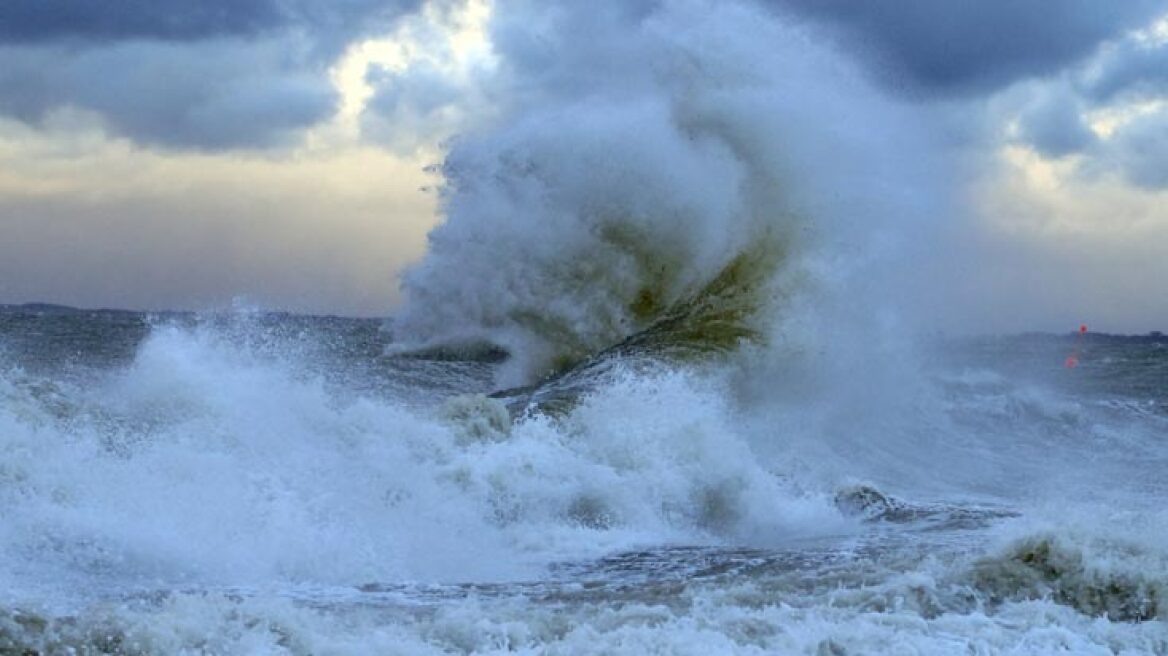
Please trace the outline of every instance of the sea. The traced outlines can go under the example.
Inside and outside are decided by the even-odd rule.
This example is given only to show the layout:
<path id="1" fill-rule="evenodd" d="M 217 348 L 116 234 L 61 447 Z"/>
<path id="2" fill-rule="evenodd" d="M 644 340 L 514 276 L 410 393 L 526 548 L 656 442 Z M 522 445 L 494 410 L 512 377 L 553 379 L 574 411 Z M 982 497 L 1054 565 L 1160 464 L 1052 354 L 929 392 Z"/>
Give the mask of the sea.
<path id="1" fill-rule="evenodd" d="M 241 309 L 207 314 L 98 311 L 31 305 L 0 307 L 0 654 L 1168 654 L 1168 337 L 1081 333 L 929 338 L 916 346 L 912 366 L 868 389 L 825 377 L 823 352 L 784 352 L 764 368 L 764 347 L 737 332 L 732 348 L 720 329 L 697 330 L 693 313 L 674 317 L 527 386 L 500 389 L 495 382 L 511 357 L 485 346 L 396 350 L 393 321 L 309 316 Z"/>

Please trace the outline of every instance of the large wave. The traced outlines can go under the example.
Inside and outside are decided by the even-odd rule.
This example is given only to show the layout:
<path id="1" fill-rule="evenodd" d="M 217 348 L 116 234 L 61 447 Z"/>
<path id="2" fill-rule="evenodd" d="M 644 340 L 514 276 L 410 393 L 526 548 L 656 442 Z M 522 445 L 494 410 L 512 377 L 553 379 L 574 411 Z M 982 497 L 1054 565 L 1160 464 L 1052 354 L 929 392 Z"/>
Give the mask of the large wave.
<path id="1" fill-rule="evenodd" d="M 827 495 L 803 492 L 755 460 L 717 386 L 681 373 L 622 378 L 593 393 L 559 421 L 537 414 L 512 423 L 498 401 L 471 394 L 443 400 L 440 392 L 421 405 L 403 390 L 362 391 L 361 372 L 253 331 L 250 344 L 239 343 L 246 330 L 210 325 L 187 327 L 156 325 L 126 367 L 92 372 L 77 380 L 0 368 L 0 541 L 0 575 L 8 584 L 3 596 L 27 600 L 63 586 L 97 596 L 158 587 L 287 584 L 353 585 L 377 581 L 484 581 L 535 576 L 547 563 L 640 544 L 716 542 L 724 537 L 763 542 L 848 528 Z M 331 382 L 320 372 L 339 369 L 341 381 Z"/>
<path id="2" fill-rule="evenodd" d="M 911 136 L 907 112 L 888 103 L 808 33 L 769 10 L 752 4 L 680 0 L 660 3 L 498 3 L 491 35 L 502 64 L 492 83 L 506 100 L 495 119 L 455 138 L 444 163 L 443 223 L 431 233 L 427 257 L 404 276 L 407 301 L 394 320 L 398 349 L 489 343 L 505 349 L 513 359 L 499 383 L 517 385 L 558 370 L 666 320 L 676 320 L 718 290 L 719 306 L 731 308 L 707 336 L 722 346 L 765 334 L 788 300 L 816 280 L 845 276 L 881 248 L 889 225 L 921 213 L 923 152 Z M 829 276 L 816 276 L 824 258 L 836 257 Z"/>

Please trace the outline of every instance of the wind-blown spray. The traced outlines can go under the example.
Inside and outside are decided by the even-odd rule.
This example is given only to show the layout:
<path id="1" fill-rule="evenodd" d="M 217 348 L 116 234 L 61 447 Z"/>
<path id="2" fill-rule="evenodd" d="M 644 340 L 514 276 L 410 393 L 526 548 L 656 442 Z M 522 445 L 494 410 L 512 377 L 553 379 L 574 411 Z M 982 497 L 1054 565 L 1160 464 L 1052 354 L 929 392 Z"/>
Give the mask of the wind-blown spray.
<path id="1" fill-rule="evenodd" d="M 813 259 L 845 255 L 852 263 L 832 262 L 835 279 L 865 262 L 922 213 L 924 155 L 907 111 L 880 98 L 859 75 L 802 29 L 784 23 L 779 15 L 753 4 L 686 1 L 662 3 L 498 3 L 491 34 L 502 65 L 495 81 L 503 106 L 499 119 L 455 139 L 445 162 L 444 222 L 430 234 L 430 252 L 403 278 L 407 301 L 393 323 L 399 349 L 486 341 L 506 349 L 514 359 L 500 383 L 519 384 L 553 372 L 651 326 L 697 296 L 730 267 L 748 262 L 753 271 L 738 271 L 754 306 L 751 329 L 768 330 L 774 299 L 788 297 L 817 275 Z M 873 289 L 855 300 L 868 307 Z"/>

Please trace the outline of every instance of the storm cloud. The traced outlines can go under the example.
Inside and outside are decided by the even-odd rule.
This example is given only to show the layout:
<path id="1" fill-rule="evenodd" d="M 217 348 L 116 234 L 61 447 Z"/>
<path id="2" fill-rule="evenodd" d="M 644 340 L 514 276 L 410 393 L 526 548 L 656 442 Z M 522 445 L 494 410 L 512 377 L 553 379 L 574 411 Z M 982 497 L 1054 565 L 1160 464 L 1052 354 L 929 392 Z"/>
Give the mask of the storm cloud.
<path id="1" fill-rule="evenodd" d="M 327 43 L 329 37 L 347 39 L 371 29 L 383 29 L 398 16 L 415 11 L 422 5 L 422 0 L 204 0 L 197 2 L 181 0 L 119 0 L 115 2 L 93 2 L 89 0 L 6 0 L 0 7 L 0 41 L 22 44 L 67 41 L 91 43 L 135 39 L 170 41 L 192 41 L 230 36 L 252 36 L 295 28 L 312 33 L 316 39 Z"/>
<path id="2" fill-rule="evenodd" d="M 1168 110 L 1163 109 L 1159 111 L 1143 115 L 1126 124 L 1114 137 L 1114 147 L 1110 155 L 1115 159 L 1115 165 L 1122 173 L 1127 181 L 1137 186 L 1149 189 L 1168 189 Z"/>
<path id="3" fill-rule="evenodd" d="M 244 146 L 272 146 L 296 140 L 298 131 L 330 116 L 338 99 L 325 74 L 286 40 L 248 44 L 235 40 L 215 40 L 194 46 L 163 42 L 129 41 L 79 51 L 55 47 L 0 48 L 0 111 L 30 124 L 38 124 L 63 107 L 91 111 L 109 132 L 149 144 L 210 149 Z"/>
<path id="4" fill-rule="evenodd" d="M 1056 83 L 1030 94 L 1018 118 L 1018 137 L 1044 156 L 1058 158 L 1083 151 L 1096 145 L 1098 138 L 1085 121 L 1086 104 L 1069 85 Z"/>
<path id="5" fill-rule="evenodd" d="M 171 2 L 148 0 L 121 0 L 117 2 L 94 2 L 86 0 L 10 0 L 0 5 L 0 37 L 8 42 L 31 43 L 64 39 L 103 40 L 138 38 L 170 40 L 186 40 L 225 35 L 251 34 L 284 22 L 288 17 L 279 4 L 270 0 L 258 1 L 213 0 L 198 2 Z"/>
<path id="6" fill-rule="evenodd" d="M 915 101 L 945 103 L 948 110 L 982 127 L 971 146 L 992 149 L 1000 145 L 1000 134 L 1008 135 L 1006 142 L 1025 146 L 1050 159 L 1078 156 L 1077 174 L 1088 177 L 1115 175 L 1143 189 L 1168 188 L 1168 91 L 1168 28 L 1154 22 L 1168 17 L 1168 3 L 1163 0 L 1134 0 L 1130 2 L 1096 2 L 1092 0 L 988 0 L 977 2 L 937 2 L 930 0 L 771 0 L 772 7 L 826 31 L 841 50 L 856 53 L 876 79 L 893 92 Z"/>
<path id="7" fill-rule="evenodd" d="M 1033 83 L 1024 88 L 1022 107 L 1017 114 L 1017 142 L 1031 147 L 1046 157 L 1061 158 L 1078 155 L 1077 174 L 1086 178 L 1114 175 L 1137 187 L 1145 189 L 1168 189 L 1168 35 L 1150 39 L 1147 34 L 1136 33 L 1108 43 L 1094 55 L 1058 77 Z"/>
<path id="8" fill-rule="evenodd" d="M 1133 0 L 1122 2 L 1099 2 L 1095 0 L 993 0 L 942 2 L 926 0 L 773 0 L 774 6 L 831 28 L 842 47 L 853 52 L 866 50 L 883 81 L 911 92 L 944 95 L 972 95 L 986 93 L 1020 79 L 1051 74 L 1092 53 L 1101 42 L 1144 24 L 1166 8 L 1160 0 Z"/>
<path id="9" fill-rule="evenodd" d="M 1168 43 L 1163 39 L 1133 38 L 1129 37 L 1102 51 L 1086 70 L 1081 73 L 1079 84 L 1084 94 L 1097 103 L 1107 102 L 1122 97 L 1133 99 L 1168 95 Z"/>
<path id="10" fill-rule="evenodd" d="M 338 98 L 327 71 L 345 46 L 358 37 L 390 28 L 394 20 L 419 8 L 420 0 L 379 1 L 271 0 L 184 2 L 130 0 L 114 3 L 96 3 L 79 0 L 15 0 L 0 4 L 0 113 L 39 126 L 63 108 L 91 113 L 108 132 L 144 144 L 213 150 L 243 147 L 268 147 L 295 143 L 305 130 L 333 114 Z"/>

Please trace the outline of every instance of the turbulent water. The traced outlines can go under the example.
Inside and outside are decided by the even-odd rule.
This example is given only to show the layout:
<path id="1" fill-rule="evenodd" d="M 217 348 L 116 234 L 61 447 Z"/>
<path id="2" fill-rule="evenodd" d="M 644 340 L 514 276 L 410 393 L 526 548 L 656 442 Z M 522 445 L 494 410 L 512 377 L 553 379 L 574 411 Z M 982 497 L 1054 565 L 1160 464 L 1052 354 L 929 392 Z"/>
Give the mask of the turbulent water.
<path id="1" fill-rule="evenodd" d="M 424 259 L 403 276 L 405 301 L 388 320 L 313 318 L 244 310 L 204 315 L 74 311 L 50 307 L 9 307 L 0 312 L 0 653 L 233 654 L 875 654 L 1168 654 L 1168 339 L 1071 334 L 969 339 L 921 338 L 920 318 L 943 313 L 954 294 L 925 295 L 919 265 L 958 212 L 926 120 L 886 98 L 814 33 L 765 4 L 693 0 L 568 2 L 493 2 L 488 36 L 496 65 L 480 72 L 482 109 L 449 144 L 442 166 L 441 217 Z"/>
<path id="2" fill-rule="evenodd" d="M 543 383 L 490 396 L 499 353 L 386 355 L 392 333 L 382 322 L 243 312 L 203 316 L 8 308 L 0 313 L 0 581 L 0 651 L 7 653 L 497 653 L 1168 653 L 1168 476 L 1168 338 L 1041 336 L 938 341 L 922 351 L 909 407 L 881 389 L 825 400 L 808 389 L 815 381 L 769 381 L 754 389 L 733 357 L 675 358 L 635 341 Z M 1081 366 L 1066 370 L 1062 360 L 1076 349 Z"/>

